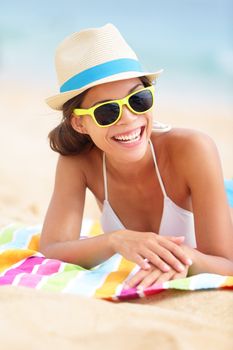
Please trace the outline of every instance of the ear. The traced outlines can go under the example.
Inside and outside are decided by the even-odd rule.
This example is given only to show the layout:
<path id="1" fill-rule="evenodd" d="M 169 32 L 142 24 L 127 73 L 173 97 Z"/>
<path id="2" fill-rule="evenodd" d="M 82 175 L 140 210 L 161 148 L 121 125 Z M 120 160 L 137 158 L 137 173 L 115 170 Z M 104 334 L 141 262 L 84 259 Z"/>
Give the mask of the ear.
<path id="1" fill-rule="evenodd" d="M 73 128 L 73 129 L 80 133 L 84 134 L 88 134 L 87 130 L 84 124 L 83 123 L 83 118 L 81 117 L 77 117 L 73 114 L 72 113 L 71 120 L 71 124 Z"/>

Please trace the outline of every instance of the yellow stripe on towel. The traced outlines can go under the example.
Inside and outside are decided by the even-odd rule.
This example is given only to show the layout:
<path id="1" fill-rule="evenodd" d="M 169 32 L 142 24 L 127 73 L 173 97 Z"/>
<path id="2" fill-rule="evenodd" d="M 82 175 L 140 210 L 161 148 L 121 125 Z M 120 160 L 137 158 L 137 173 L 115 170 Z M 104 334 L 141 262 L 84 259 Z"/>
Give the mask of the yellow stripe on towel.
<path id="1" fill-rule="evenodd" d="M 96 290 L 95 295 L 95 297 L 100 298 L 104 298 L 110 296 L 108 295 L 113 295 L 116 293 L 116 289 L 118 285 L 123 283 L 124 281 L 132 271 L 136 264 L 122 257 L 117 271 L 111 272 L 106 279 L 104 283 L 100 288 Z"/>
<path id="2" fill-rule="evenodd" d="M 89 233 L 87 234 L 90 236 L 97 236 L 104 233 L 103 232 L 103 231 L 101 226 L 99 222 L 98 221 L 94 221 L 92 225 Z"/>

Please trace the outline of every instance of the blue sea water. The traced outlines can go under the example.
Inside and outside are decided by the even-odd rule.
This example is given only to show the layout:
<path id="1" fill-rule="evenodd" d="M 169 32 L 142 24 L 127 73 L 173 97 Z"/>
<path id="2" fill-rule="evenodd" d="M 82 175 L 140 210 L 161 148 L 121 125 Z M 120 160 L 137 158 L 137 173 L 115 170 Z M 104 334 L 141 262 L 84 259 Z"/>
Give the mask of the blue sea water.
<path id="1" fill-rule="evenodd" d="M 195 90 L 200 85 L 213 96 L 225 96 L 230 101 L 233 88 L 233 65 L 232 24 L 233 2 L 229 0 L 165 0 L 161 1 L 149 0 L 143 2 L 132 0 L 119 0 L 115 1 L 105 0 L 94 1 L 66 0 L 59 1 L 35 0 L 1 1 L 0 24 L 0 79 L 29 79 L 52 85 L 57 84 L 54 66 L 54 52 L 56 47 L 67 35 L 85 28 L 101 26 L 109 22 L 115 24 L 135 51 L 146 68 L 153 71 L 163 67 L 165 71 L 160 83 L 171 90 L 175 88 L 186 89 L 187 85 Z"/>
<path id="2" fill-rule="evenodd" d="M 227 194 L 228 202 L 231 208 L 233 208 L 233 180 L 226 180 L 224 181 L 226 193 Z"/>

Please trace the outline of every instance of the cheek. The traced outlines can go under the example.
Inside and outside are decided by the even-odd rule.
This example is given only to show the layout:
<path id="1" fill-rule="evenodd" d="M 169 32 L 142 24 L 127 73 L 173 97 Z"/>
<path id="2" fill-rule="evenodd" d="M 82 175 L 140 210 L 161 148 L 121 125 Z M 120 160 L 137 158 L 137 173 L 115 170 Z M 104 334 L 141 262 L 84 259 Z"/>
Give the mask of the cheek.
<path id="1" fill-rule="evenodd" d="M 145 114 L 146 124 L 146 135 L 148 139 L 149 137 L 150 139 L 151 135 L 153 128 L 153 113 L 151 112 L 147 112 L 149 113 Z"/>
<path id="2" fill-rule="evenodd" d="M 107 129 L 102 128 L 98 127 L 92 120 L 90 121 L 88 121 L 85 126 L 88 134 L 91 138 L 92 140 L 98 148 L 102 149 L 104 144 L 106 144 L 107 130 Z"/>
<path id="3" fill-rule="evenodd" d="M 95 123 L 92 119 L 91 117 L 87 116 L 86 115 L 83 119 L 83 126 L 85 127 L 87 135 L 88 134 L 92 139 L 95 134 L 96 134 L 98 130 L 96 129 L 98 128 Z"/>
<path id="4" fill-rule="evenodd" d="M 151 112 L 149 112 L 145 114 L 144 117 L 145 117 L 148 129 L 149 131 L 152 127 L 153 123 L 153 113 Z"/>

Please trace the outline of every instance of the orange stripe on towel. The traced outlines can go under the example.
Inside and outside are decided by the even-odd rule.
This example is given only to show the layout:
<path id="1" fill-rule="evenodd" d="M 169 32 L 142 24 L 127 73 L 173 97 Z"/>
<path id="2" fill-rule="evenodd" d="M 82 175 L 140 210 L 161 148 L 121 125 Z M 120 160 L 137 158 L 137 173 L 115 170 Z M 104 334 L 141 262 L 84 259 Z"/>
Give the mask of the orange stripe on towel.
<path id="1" fill-rule="evenodd" d="M 131 272 L 135 266 L 136 264 L 122 257 L 117 271 L 110 273 L 106 279 L 104 283 L 100 288 L 96 290 L 95 295 L 98 298 L 103 298 L 115 295 L 117 286 L 123 282 Z"/>
<path id="2" fill-rule="evenodd" d="M 28 246 L 28 249 L 35 250 L 35 251 L 39 251 L 39 247 L 40 237 L 41 236 L 39 232 L 38 234 L 32 236 L 31 240 Z"/>
<path id="3" fill-rule="evenodd" d="M 30 256 L 33 256 L 35 253 L 35 251 L 31 250 L 10 249 L 9 249 L 0 254 L 0 272 L 2 272 L 21 260 L 22 260 Z"/>
<path id="4" fill-rule="evenodd" d="M 233 276 L 227 276 L 227 277 L 224 283 L 219 287 L 231 287 L 229 288 L 233 289 Z"/>

